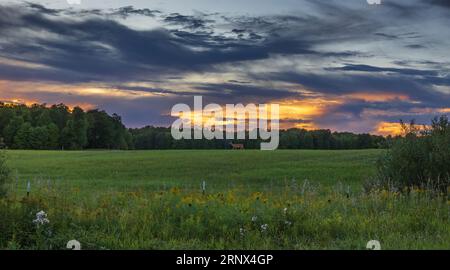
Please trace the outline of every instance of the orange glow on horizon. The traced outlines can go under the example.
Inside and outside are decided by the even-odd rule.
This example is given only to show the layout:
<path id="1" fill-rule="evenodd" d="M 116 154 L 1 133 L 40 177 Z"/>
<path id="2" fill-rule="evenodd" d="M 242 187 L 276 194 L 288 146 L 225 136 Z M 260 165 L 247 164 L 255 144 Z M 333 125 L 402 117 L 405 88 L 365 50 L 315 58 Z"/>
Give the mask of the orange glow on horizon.
<path id="1" fill-rule="evenodd" d="M 357 92 L 359 93 L 354 93 L 346 95 L 344 96 L 347 98 L 355 99 L 359 99 L 363 100 L 367 102 L 383 102 L 395 100 L 397 99 L 402 101 L 409 100 L 409 97 L 406 95 L 391 93 L 379 93 L 361 92 Z"/>
<path id="2" fill-rule="evenodd" d="M 273 103 L 278 103 L 280 106 L 280 119 L 308 119 L 312 117 L 324 115 L 329 107 L 338 105 L 343 103 L 342 101 L 335 99 L 313 98 L 309 99 L 287 100 L 276 101 Z"/>
<path id="3" fill-rule="evenodd" d="M 375 130 L 375 133 L 380 135 L 387 136 L 389 135 L 394 136 L 401 135 L 403 134 L 403 130 L 401 125 L 400 123 L 384 122 L 380 122 L 377 126 Z"/>
<path id="4" fill-rule="evenodd" d="M 26 100 L 19 98 L 8 100 L 2 100 L 0 96 L 0 102 L 4 104 L 5 105 L 14 106 L 21 105 L 25 105 L 29 107 L 33 105 L 44 105 L 44 104 L 48 107 L 52 106 L 53 105 L 57 105 L 58 103 L 52 104 L 48 104 L 45 102 L 41 102 L 34 100 Z M 91 110 L 97 108 L 97 106 L 93 104 L 84 102 L 82 103 L 78 103 L 74 104 L 61 102 L 60 103 L 64 103 L 69 109 L 71 112 L 75 107 L 79 107 L 86 111 Z"/>
<path id="5" fill-rule="evenodd" d="M 315 130 L 319 129 L 319 127 L 315 125 L 315 124 L 311 122 L 312 123 L 296 123 L 294 126 L 294 128 L 303 129 L 310 131 L 311 130 Z M 292 128 L 292 126 L 288 126 L 287 128 Z"/>
<path id="6" fill-rule="evenodd" d="M 320 98 L 310 98 L 312 99 L 294 100 L 285 100 L 275 101 L 267 105 L 267 113 L 270 118 L 271 113 L 270 108 L 271 104 L 279 104 L 279 117 L 275 120 L 279 120 L 280 129 L 298 128 L 310 130 L 318 129 L 319 127 L 313 123 L 314 117 L 322 116 L 328 111 L 330 107 L 341 104 L 341 101 L 331 99 L 327 100 Z M 226 119 L 226 110 L 225 106 L 221 106 L 223 115 L 221 115 L 216 120 L 211 113 L 206 115 L 200 111 L 192 111 L 186 114 L 181 113 L 176 113 L 171 116 L 182 119 L 187 123 L 194 124 L 200 123 L 203 125 L 207 124 L 211 126 L 223 126 L 229 124 L 247 123 L 249 120 L 256 121 L 260 118 L 257 116 L 250 117 L 245 110 L 235 115 L 234 119 Z M 263 120 L 265 117 L 261 117 Z"/>
<path id="7" fill-rule="evenodd" d="M 35 100 L 25 100 L 20 98 L 8 99 L 2 99 L 0 96 L 0 102 L 4 104 L 5 105 L 15 106 L 16 105 L 23 105 L 30 106 L 34 104 L 38 104 L 39 103 Z"/>

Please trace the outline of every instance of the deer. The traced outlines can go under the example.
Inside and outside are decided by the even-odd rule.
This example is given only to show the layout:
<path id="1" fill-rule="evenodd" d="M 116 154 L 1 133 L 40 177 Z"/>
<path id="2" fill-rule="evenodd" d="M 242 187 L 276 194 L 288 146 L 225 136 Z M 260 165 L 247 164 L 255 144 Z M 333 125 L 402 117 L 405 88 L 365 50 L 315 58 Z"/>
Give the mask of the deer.
<path id="1" fill-rule="evenodd" d="M 233 150 L 243 150 L 244 148 L 244 144 L 236 144 L 230 143 L 230 146 L 231 144 Z"/>

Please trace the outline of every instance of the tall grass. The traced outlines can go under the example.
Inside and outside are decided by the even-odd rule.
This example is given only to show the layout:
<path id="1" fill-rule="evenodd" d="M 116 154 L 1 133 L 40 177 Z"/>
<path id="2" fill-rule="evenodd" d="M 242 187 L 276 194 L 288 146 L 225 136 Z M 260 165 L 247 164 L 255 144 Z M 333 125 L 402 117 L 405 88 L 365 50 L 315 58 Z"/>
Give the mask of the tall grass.
<path id="1" fill-rule="evenodd" d="M 0 152 L 0 198 L 6 196 L 7 190 L 7 183 L 10 177 L 10 170 L 7 165 L 6 162 L 6 155 L 1 149 Z"/>
<path id="2" fill-rule="evenodd" d="M 383 249 L 450 249 L 449 212 L 448 203 L 433 197 L 424 190 L 413 189 L 409 196 L 387 191 L 349 194 L 338 189 L 320 190 L 312 188 L 295 191 L 287 186 L 283 193 L 259 192 L 248 192 L 238 188 L 224 192 L 202 194 L 200 190 L 196 191 L 173 188 L 167 191 L 151 192 L 140 191 L 130 192 L 106 192 L 102 194 L 82 196 L 75 189 L 70 192 L 44 188 L 27 198 L 11 197 L 0 201 L 0 232 L 0 248 L 17 249 L 64 249 L 68 240 L 75 239 L 80 241 L 83 249 L 365 249 L 367 241 L 375 239 L 380 241 Z M 48 214 L 49 223 L 39 226 L 33 223 L 36 213 L 43 210 Z"/>
<path id="3" fill-rule="evenodd" d="M 64 249 L 69 240 L 76 239 L 81 243 L 82 249 L 365 249 L 367 241 L 374 239 L 380 241 L 383 249 L 450 249 L 450 203 L 444 195 L 423 187 L 411 185 L 408 194 L 382 187 L 366 192 L 359 192 L 351 183 L 336 184 L 337 175 L 329 175 L 328 181 L 292 180 L 278 181 L 275 186 L 264 187 L 263 183 L 226 185 L 213 189 L 215 181 L 207 182 L 205 194 L 198 185 L 194 189 L 175 181 L 162 189 L 133 186 L 125 189 L 113 181 L 109 183 L 117 188 L 105 188 L 89 192 L 68 181 L 43 181 L 32 182 L 31 194 L 27 196 L 17 185 L 18 179 L 7 197 L 0 198 L 0 249 Z M 36 222 L 41 214 L 45 211 L 45 222 Z M 339 166 L 342 170 L 349 170 L 349 162 L 341 161 L 348 166 Z M 281 162 L 288 168 L 293 168 L 293 163 Z M 282 155 L 296 156 L 296 152 L 289 153 L 282 152 Z M 315 162 L 318 170 L 326 165 Z M 410 145 L 406 153 L 415 153 Z M 324 160 L 323 154 L 316 160 Z M 131 177 L 122 180 L 129 182 Z M 255 152 L 250 156 L 259 156 Z M 405 155 L 401 150 L 399 156 Z"/>

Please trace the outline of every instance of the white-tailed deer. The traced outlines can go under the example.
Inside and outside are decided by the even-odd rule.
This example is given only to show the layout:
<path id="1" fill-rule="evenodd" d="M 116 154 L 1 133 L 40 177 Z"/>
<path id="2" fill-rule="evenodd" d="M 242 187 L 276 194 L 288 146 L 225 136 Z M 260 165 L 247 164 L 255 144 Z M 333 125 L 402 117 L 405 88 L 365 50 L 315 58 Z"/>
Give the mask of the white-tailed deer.
<path id="1" fill-rule="evenodd" d="M 242 144 L 236 144 L 230 143 L 230 146 L 231 144 L 233 150 L 242 150 L 244 149 L 244 145 Z"/>

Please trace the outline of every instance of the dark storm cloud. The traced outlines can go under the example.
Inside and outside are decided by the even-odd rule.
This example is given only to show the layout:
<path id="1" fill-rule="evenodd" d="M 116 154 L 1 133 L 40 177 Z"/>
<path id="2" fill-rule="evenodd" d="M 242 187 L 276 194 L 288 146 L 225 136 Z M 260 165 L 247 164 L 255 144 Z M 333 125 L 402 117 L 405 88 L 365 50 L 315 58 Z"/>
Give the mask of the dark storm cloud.
<path id="1" fill-rule="evenodd" d="M 28 4 L 29 8 L 44 11 L 39 13 L 28 10 L 0 6 L 0 13 L 13 14 L 15 18 L 12 22 L 6 17 L 0 17 L 0 25 L 5 26 L 0 30 L 7 41 L 0 54 L 4 57 L 42 64 L 63 72 L 75 72 L 80 80 L 90 81 L 95 78 L 100 81 L 116 79 L 121 80 L 136 80 L 148 75 L 156 77 L 163 74 L 209 70 L 214 70 L 214 65 L 242 61 L 267 59 L 273 54 L 306 54 L 327 57 L 344 57 L 356 55 L 357 52 L 320 52 L 312 48 L 319 41 L 309 40 L 307 36 L 298 36 L 286 25 L 295 22 L 304 22 L 305 19 L 282 16 L 272 18 L 271 24 L 280 28 L 268 27 L 266 35 L 278 30 L 277 34 L 265 38 L 257 37 L 262 41 L 254 43 L 255 33 L 248 40 L 236 39 L 205 32 L 191 32 L 178 29 L 170 30 L 162 28 L 145 31 L 134 30 L 110 19 L 97 17 L 89 17 L 79 20 L 72 20 L 64 17 L 52 16 L 62 11 L 48 10 L 41 6 Z M 164 20 L 186 25 L 190 28 L 204 27 L 207 21 L 173 13 Z M 57 37 L 47 38 L 39 36 L 25 36 L 31 41 L 25 44 L 19 34 L 26 31 L 32 31 L 36 33 L 48 33 Z M 150 10 L 137 10 L 130 7 L 120 8 L 117 14 L 152 14 Z M 52 80 L 65 82 L 66 76 L 55 76 Z M 45 79 L 50 79 L 48 71 L 43 71 Z M 235 24 L 241 23 L 236 19 Z M 314 22 L 319 22 L 315 17 Z"/>
<path id="2" fill-rule="evenodd" d="M 427 108 L 427 106 L 415 104 L 409 101 L 405 101 L 397 99 L 387 101 L 382 101 L 370 102 L 362 100 L 354 99 L 350 99 L 345 103 L 341 105 L 333 107 L 327 114 L 340 113 L 345 113 L 346 115 L 350 114 L 356 117 L 361 117 L 361 115 L 366 109 L 385 111 L 393 111 L 406 112 L 416 108 Z"/>
<path id="3" fill-rule="evenodd" d="M 433 4 L 448 8 L 450 8 L 450 1 L 446 0 L 429 0 L 427 1 Z"/>
<path id="4" fill-rule="evenodd" d="M 400 37 L 396 35 L 383 33 L 375 33 L 376 36 L 378 36 L 389 39 L 399 39 Z"/>
<path id="5" fill-rule="evenodd" d="M 134 15 L 139 15 L 151 17 L 155 17 L 156 15 L 161 13 L 160 11 L 156 10 L 151 10 L 147 8 L 143 9 L 136 9 L 132 6 L 126 6 L 117 9 L 110 13 L 112 15 L 119 15 L 126 18 L 126 17 Z"/>
<path id="6" fill-rule="evenodd" d="M 191 85 L 192 91 L 185 91 L 179 90 L 175 91 L 165 88 L 160 88 L 137 86 L 115 85 L 111 85 L 111 87 L 123 90 L 138 91 L 161 94 L 170 94 L 182 96 L 205 95 L 205 90 L 207 96 L 212 99 L 217 99 L 219 98 L 225 101 L 235 98 L 235 97 L 247 99 L 256 97 L 268 100 L 276 98 L 299 97 L 301 96 L 296 92 L 289 91 L 284 89 L 279 89 L 261 86 L 246 85 L 246 82 L 230 82 L 232 83 L 206 84 L 195 84 Z"/>
<path id="7" fill-rule="evenodd" d="M 254 78 L 295 83 L 302 85 L 313 92 L 317 92 L 336 95 L 363 92 L 377 93 L 382 94 L 387 92 L 407 95 L 414 100 L 433 107 L 448 107 L 450 100 L 450 94 L 441 93 L 433 90 L 432 84 L 444 80 L 436 77 L 413 78 L 412 76 L 405 76 L 397 74 L 365 74 L 333 73 L 321 74 L 284 72 L 286 73 L 275 73 L 254 75 Z M 418 71 L 408 71 L 406 72 L 421 73 Z"/>
<path id="8" fill-rule="evenodd" d="M 426 3 L 421 3 L 421 1 L 383 1 L 383 5 L 390 9 L 395 15 L 400 17 L 401 18 L 416 18 L 424 11 L 420 9 L 422 9 Z"/>
<path id="9" fill-rule="evenodd" d="M 213 20 L 200 18 L 195 16 L 190 16 L 182 15 L 178 13 L 173 13 L 165 17 L 164 21 L 170 24 L 173 24 L 182 26 L 191 29 L 202 29 L 207 28 L 207 25 L 216 22 Z"/>
<path id="10" fill-rule="evenodd" d="M 297 124 L 295 123 L 304 124 L 309 124 L 314 122 L 312 120 L 298 119 L 280 119 L 280 123 L 290 123 Z"/>
<path id="11" fill-rule="evenodd" d="M 30 9 L 41 14 L 52 15 L 56 16 L 62 14 L 75 16 L 82 15 L 112 16 L 119 16 L 123 18 L 126 18 L 130 16 L 137 15 L 152 17 L 154 17 L 162 12 L 158 10 L 154 10 L 146 8 L 141 9 L 137 9 L 132 6 L 126 6 L 118 8 L 108 9 L 83 9 L 79 10 L 69 9 L 51 9 L 39 4 L 31 2 L 25 2 L 25 6 Z"/>
<path id="12" fill-rule="evenodd" d="M 312 10 L 260 16 L 211 14 L 195 13 L 191 15 L 176 13 L 166 14 L 154 9 L 138 9 L 130 6 L 114 9 L 51 9 L 31 2 L 21 6 L 0 6 L 0 58 L 11 60 L 19 60 L 47 66 L 41 69 L 0 60 L 0 80 L 69 83 L 100 83 L 117 89 L 170 95 L 171 101 L 187 99 L 196 93 L 206 96 L 212 101 L 225 101 L 274 100 L 302 96 L 279 85 L 288 84 L 302 86 L 312 92 L 327 95 L 341 95 L 360 92 L 405 94 L 413 101 L 393 100 L 374 102 L 353 99 L 332 108 L 334 114 L 347 113 L 358 119 L 366 109 L 408 111 L 414 108 L 437 108 L 449 106 L 450 94 L 435 91 L 434 86 L 450 86 L 449 65 L 443 57 L 428 59 L 447 40 L 448 34 L 442 27 L 439 40 L 427 42 L 427 35 L 433 32 L 410 26 L 415 21 L 432 22 L 436 32 L 447 22 L 448 2 L 433 0 L 415 1 L 385 1 L 378 7 L 370 7 L 360 0 L 358 8 L 343 1 L 310 0 Z M 96 101 L 124 115 L 128 123 L 147 123 L 170 104 L 158 97 L 157 109 L 150 112 L 143 107 L 156 103 L 148 99 L 118 102 L 100 98 Z M 166 78 L 176 78 L 182 81 L 185 74 L 240 72 L 235 79 L 225 78 L 225 82 L 211 83 L 186 82 L 190 87 L 189 91 L 178 89 L 168 83 L 168 87 L 129 87 L 126 82 L 167 82 Z M 126 19 L 133 16 L 143 16 L 162 24 L 149 30 L 138 30 L 124 24 Z M 416 58 L 395 54 L 399 48 L 412 52 Z M 379 57 L 392 59 L 385 67 L 377 62 Z M 429 15 L 429 10 L 443 10 L 439 15 Z M 377 51 L 372 48 L 377 46 L 376 41 L 384 45 Z M 150 117 L 143 117 L 142 113 L 149 113 Z"/>
<path id="13" fill-rule="evenodd" d="M 165 88 L 157 88 L 153 87 L 137 86 L 117 85 L 111 85 L 110 89 L 111 88 L 113 88 L 122 90 L 137 91 L 149 93 L 162 94 L 171 94 L 181 96 L 183 96 L 202 95 L 202 92 L 198 91 L 199 92 L 193 91 L 185 91 L 179 90 L 175 91 Z"/>
<path id="14" fill-rule="evenodd" d="M 58 39 L 50 39 L 36 38 L 34 45 L 27 45 L 18 40 L 3 46 L 2 56 L 21 60 L 24 51 L 28 53 L 23 60 L 44 64 L 60 70 L 67 70 L 84 74 L 88 78 L 97 76 L 100 81 L 109 79 L 113 76 L 121 75 L 123 79 L 137 79 L 143 74 L 158 74 L 172 71 L 199 70 L 202 65 L 265 58 L 269 54 L 262 48 L 253 51 L 253 46 L 235 43 L 215 45 L 209 45 L 205 39 L 210 37 L 192 34 L 187 42 L 165 29 L 159 29 L 148 31 L 139 31 L 133 30 L 112 20 L 93 18 L 81 21 L 72 21 L 52 20 L 41 15 L 29 13 L 23 14 L 18 13 L 20 20 L 13 25 L 0 19 L 0 25 L 10 26 L 18 30 L 25 28 L 37 31 L 44 31 L 59 35 Z M 195 46 L 207 46 L 205 52 L 197 52 L 187 48 L 186 43 Z M 59 80 L 61 77 L 55 76 L 54 80 Z"/>
<path id="15" fill-rule="evenodd" d="M 404 46 L 407 48 L 414 49 L 421 49 L 428 48 L 424 45 L 418 44 L 412 44 Z"/>
<path id="16" fill-rule="evenodd" d="M 12 65 L 0 64 L 0 80 L 27 81 L 54 81 L 57 77 L 59 82 L 70 83 L 77 83 L 81 81 L 96 81 L 96 77 L 88 77 L 84 74 L 77 74 L 77 73 L 65 70 L 58 70 L 50 68 L 41 68 L 39 69 L 27 67 L 20 67 Z"/>
<path id="17" fill-rule="evenodd" d="M 325 70 L 334 71 L 338 70 L 345 71 L 358 71 L 363 72 L 374 73 L 395 74 L 395 76 L 389 76 L 392 80 L 396 76 L 400 79 L 407 78 L 410 82 L 414 82 L 422 86 L 419 89 L 429 88 L 433 85 L 450 85 L 450 75 L 441 75 L 441 73 L 444 73 L 442 69 L 442 65 L 436 66 L 435 70 L 430 69 L 426 70 L 422 69 L 398 68 L 379 67 L 367 65 L 353 65 L 349 64 L 342 67 L 336 68 L 329 68 Z M 436 65 L 437 63 L 430 62 L 425 63 L 431 65 Z"/>
<path id="18" fill-rule="evenodd" d="M 439 73 L 439 71 L 433 70 L 420 70 L 416 69 L 396 68 L 379 67 L 367 65 L 359 65 L 347 64 L 342 67 L 334 68 L 328 68 L 325 70 L 336 71 L 340 70 L 343 71 L 351 71 L 374 72 L 382 72 L 395 73 L 405 75 L 410 75 L 414 76 L 418 75 L 423 76 L 437 76 Z"/>
<path id="19" fill-rule="evenodd" d="M 394 40 L 405 39 L 416 39 L 421 37 L 421 35 L 419 33 L 415 32 L 408 32 L 406 33 L 391 34 L 381 33 L 375 33 L 374 35 L 388 39 Z"/>
<path id="20" fill-rule="evenodd" d="M 53 15 L 57 15 L 63 10 L 55 9 L 50 9 L 43 6 L 39 4 L 30 2 L 25 2 L 26 6 L 42 14 Z"/>
<path id="21" fill-rule="evenodd" d="M 299 94 L 295 92 L 288 91 L 284 89 L 277 89 L 273 88 L 256 86 L 239 84 L 226 83 L 222 84 L 206 84 L 200 85 L 195 88 L 209 91 L 209 95 L 222 97 L 231 96 L 246 98 L 247 97 L 275 98 L 284 98 L 288 97 L 299 96 Z"/>

